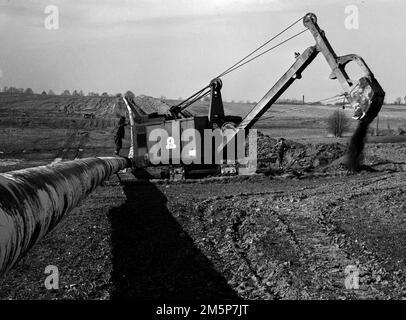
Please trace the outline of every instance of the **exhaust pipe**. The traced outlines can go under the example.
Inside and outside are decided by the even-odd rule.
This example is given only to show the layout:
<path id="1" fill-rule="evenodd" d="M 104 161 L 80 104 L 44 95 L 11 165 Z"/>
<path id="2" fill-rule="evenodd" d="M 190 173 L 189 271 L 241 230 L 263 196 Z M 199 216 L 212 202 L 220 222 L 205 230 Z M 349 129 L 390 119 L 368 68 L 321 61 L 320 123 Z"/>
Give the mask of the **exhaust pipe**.
<path id="1" fill-rule="evenodd" d="M 89 158 L 16 171 L 0 174 L 0 277 L 10 270 L 28 250 L 59 223 L 65 214 L 74 208 L 102 183 L 112 175 L 123 169 L 131 167 L 131 161 L 127 158 L 111 158 Z"/>

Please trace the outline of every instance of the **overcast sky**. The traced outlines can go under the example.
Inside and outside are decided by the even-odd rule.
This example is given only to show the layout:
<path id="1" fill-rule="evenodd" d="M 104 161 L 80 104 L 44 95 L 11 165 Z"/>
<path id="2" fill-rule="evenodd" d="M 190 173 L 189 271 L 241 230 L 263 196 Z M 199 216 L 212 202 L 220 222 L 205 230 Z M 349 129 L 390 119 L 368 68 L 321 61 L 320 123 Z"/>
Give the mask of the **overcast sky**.
<path id="1" fill-rule="evenodd" d="M 356 53 L 362 55 L 386 91 L 389 100 L 406 95 L 405 68 L 406 0 L 354 0 L 350 1 L 328 0 L 82 0 L 0 0 L 0 86 L 30 87 L 38 92 L 51 89 L 58 93 L 65 89 L 116 93 L 131 90 L 135 93 L 174 98 L 185 97 L 206 85 L 214 77 L 257 46 L 309 11 L 317 14 L 320 27 L 324 29 L 337 55 Z M 294 61 L 294 53 L 314 44 L 311 34 L 308 32 L 225 77 L 223 93 L 225 99 L 258 101 L 290 66 Z M 331 71 L 321 54 L 304 74 L 302 79 L 294 84 L 283 97 L 299 98 L 304 94 L 307 100 L 316 100 L 334 95 L 341 91 L 337 81 L 327 79 Z M 60 26 L 58 30 L 47 30 L 44 25 L 47 15 L 44 11 L 48 5 L 58 5 Z M 345 29 L 346 5 L 356 5 L 359 9 L 359 30 Z M 304 28 L 300 22 L 290 35 Z"/>

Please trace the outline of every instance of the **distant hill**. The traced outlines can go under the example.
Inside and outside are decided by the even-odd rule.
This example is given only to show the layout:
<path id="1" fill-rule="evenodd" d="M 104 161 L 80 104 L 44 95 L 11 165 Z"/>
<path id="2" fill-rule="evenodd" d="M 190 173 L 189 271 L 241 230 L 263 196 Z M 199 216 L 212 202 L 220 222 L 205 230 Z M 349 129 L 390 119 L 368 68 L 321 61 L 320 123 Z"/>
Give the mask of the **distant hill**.
<path id="1" fill-rule="evenodd" d="M 0 93 L 0 115 L 4 116 L 6 111 L 10 112 L 14 115 L 24 115 L 28 113 L 34 115 L 47 115 L 52 116 L 63 115 L 63 116 L 76 114 L 81 115 L 85 113 L 98 112 L 103 112 L 111 107 L 113 107 L 117 99 L 116 97 L 92 97 L 70 96 L 46 95 L 42 95 L 34 94 L 30 95 L 24 94 L 8 94 Z"/>
<path id="2" fill-rule="evenodd" d="M 126 105 L 122 99 L 118 97 L 72 96 L 48 95 L 30 94 L 18 94 L 0 93 L 0 118 L 4 120 L 8 118 L 10 120 L 28 117 L 31 119 L 36 118 L 50 119 L 61 118 L 92 118 L 115 119 L 121 115 L 125 115 L 127 111 Z M 145 114 L 149 114 L 155 112 L 166 112 L 170 107 L 162 100 L 152 97 L 142 95 L 135 97 L 136 103 Z"/>
<path id="3" fill-rule="evenodd" d="M 83 130 L 104 129 L 113 128 L 120 115 L 126 115 L 127 109 L 123 100 L 117 97 L 94 97 L 27 94 L 16 94 L 0 93 L 0 126 L 20 128 L 31 126 L 36 127 L 63 128 Z M 285 136 L 296 138 L 325 136 L 325 120 L 338 106 L 310 105 L 286 105 L 274 104 L 255 125 L 255 128 L 263 130 L 277 136 Z M 380 113 L 379 130 L 395 131 L 406 126 L 406 114 L 404 106 L 385 105 Z M 178 104 L 180 100 L 162 99 L 141 95 L 134 97 L 134 101 L 144 114 L 159 113 L 166 113 L 171 106 Z M 230 115 L 245 116 L 253 107 L 254 103 L 224 102 L 225 114 Z M 201 115 L 208 115 L 209 101 L 198 101 L 188 109 L 192 114 Z M 344 111 L 351 118 L 353 110 L 347 107 Z M 356 126 L 356 121 L 351 121 L 352 128 Z M 370 128 L 376 128 L 376 120 Z"/>

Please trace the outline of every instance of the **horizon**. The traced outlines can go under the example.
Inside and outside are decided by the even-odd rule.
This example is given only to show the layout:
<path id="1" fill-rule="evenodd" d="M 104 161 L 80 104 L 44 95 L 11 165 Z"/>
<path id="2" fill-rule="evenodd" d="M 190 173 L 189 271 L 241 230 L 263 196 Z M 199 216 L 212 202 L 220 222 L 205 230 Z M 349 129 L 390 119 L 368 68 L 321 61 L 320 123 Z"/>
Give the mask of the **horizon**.
<path id="1" fill-rule="evenodd" d="M 396 38 L 406 26 L 403 16 L 406 11 L 406 4 L 398 0 L 359 0 L 351 2 L 311 0 L 306 5 L 297 0 L 286 1 L 276 0 L 221 0 L 213 1 L 157 0 L 147 1 L 105 0 L 101 1 L 87 0 L 76 3 L 60 0 L 52 1 L 52 5 L 57 6 L 59 15 L 59 29 L 50 31 L 44 27 L 44 20 L 50 15 L 43 11 L 51 3 L 41 0 L 28 2 L 19 0 L 13 2 L 2 0 L 0 4 L 0 39 L 5 47 L 0 54 L 0 87 L 32 88 L 37 93 L 51 90 L 58 94 L 65 90 L 116 94 L 131 90 L 137 95 L 162 96 L 172 99 L 185 98 L 209 83 L 212 78 L 272 36 L 309 11 L 315 12 L 318 16 L 318 21 L 338 55 L 353 53 L 361 54 L 386 92 L 386 101 L 391 102 L 400 97 L 405 98 L 406 90 L 402 85 L 403 65 L 402 57 L 406 55 L 406 50 Z M 258 101 L 287 70 L 294 61 L 293 52 L 301 52 L 315 43 L 313 37 L 307 33 L 223 78 L 223 98 L 228 101 Z M 321 54 L 304 73 L 301 81 L 297 81 L 281 98 L 301 100 L 303 94 L 308 101 L 317 101 L 341 92 L 338 82 L 329 80 L 330 69 Z M 359 10 L 359 29 L 348 30 L 345 26 L 347 5 L 356 5 Z M 381 12 L 379 24 L 375 19 L 377 11 Z M 292 33 L 303 29 L 300 22 Z"/>

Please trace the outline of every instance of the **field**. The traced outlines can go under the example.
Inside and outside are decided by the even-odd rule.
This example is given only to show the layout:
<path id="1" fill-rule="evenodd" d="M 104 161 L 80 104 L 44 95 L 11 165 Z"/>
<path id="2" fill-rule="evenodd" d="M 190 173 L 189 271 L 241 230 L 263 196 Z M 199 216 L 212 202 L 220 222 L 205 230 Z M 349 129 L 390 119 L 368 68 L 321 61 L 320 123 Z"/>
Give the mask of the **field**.
<path id="1" fill-rule="evenodd" d="M 122 182 L 114 176 L 74 210 L 49 234 L 44 238 L 1 280 L 0 293 L 1 299 L 181 299 L 237 298 L 258 299 L 405 299 L 406 267 L 406 138 L 397 134 L 398 128 L 406 128 L 406 112 L 404 106 L 384 106 L 379 119 L 380 136 L 369 136 L 365 152 L 365 170 L 352 174 L 343 168 L 342 161 L 350 131 L 341 139 L 329 137 L 325 128 L 325 119 L 334 108 L 330 106 L 296 105 L 275 105 L 255 127 L 260 131 L 259 156 L 265 158 L 273 154 L 274 138 L 286 137 L 290 146 L 286 161 L 288 169 L 279 172 L 273 163 L 263 165 L 263 174 L 243 177 L 220 178 L 216 177 L 181 182 L 159 181 L 138 181 L 130 173 L 120 174 Z M 111 155 L 113 151 L 112 129 L 122 109 L 117 107 L 115 98 L 83 98 L 48 96 L 0 96 L 0 171 L 4 172 L 20 168 L 91 156 Z M 47 291 L 44 285 L 46 265 L 58 266 L 60 273 L 60 290 Z M 360 285 L 359 290 L 347 290 L 344 285 L 346 268 L 351 264 L 359 269 Z M 225 106 L 227 114 L 245 115 L 253 105 L 228 102 Z M 206 104 L 200 103 L 192 111 L 203 113 Z M 96 114 L 94 118 L 85 118 L 86 113 Z"/>
<path id="2" fill-rule="evenodd" d="M 114 151 L 113 130 L 119 114 L 124 114 L 126 109 L 115 97 L 81 97 L 59 96 L 25 95 L 9 95 L 0 93 L 0 173 L 12 170 L 51 163 L 54 159 L 71 160 L 77 157 L 102 156 L 112 155 Z M 346 143 L 351 132 L 347 133 L 344 138 L 335 138 L 329 137 L 326 128 L 325 119 L 336 107 L 331 106 L 295 105 L 275 105 L 256 123 L 255 128 L 272 137 L 283 137 L 304 143 L 331 143 L 335 142 Z M 396 134 L 398 128 L 406 128 L 405 106 L 383 106 L 380 116 L 379 130 L 385 133 L 389 130 Z M 254 104 L 238 103 L 225 103 L 226 114 L 245 116 Z M 406 138 L 397 136 L 385 137 L 372 136 L 368 138 L 371 142 L 392 142 L 406 141 Z M 192 107 L 191 111 L 197 114 L 206 114 L 208 106 L 207 102 L 199 102 Z M 129 148 L 128 134 L 124 143 L 124 153 Z M 85 118 L 85 115 L 94 115 L 94 118 Z M 370 128 L 376 128 L 375 121 Z M 344 111 L 350 116 L 351 110 Z M 167 103 L 177 103 L 173 99 Z M 354 130 L 355 123 L 351 123 Z"/>

